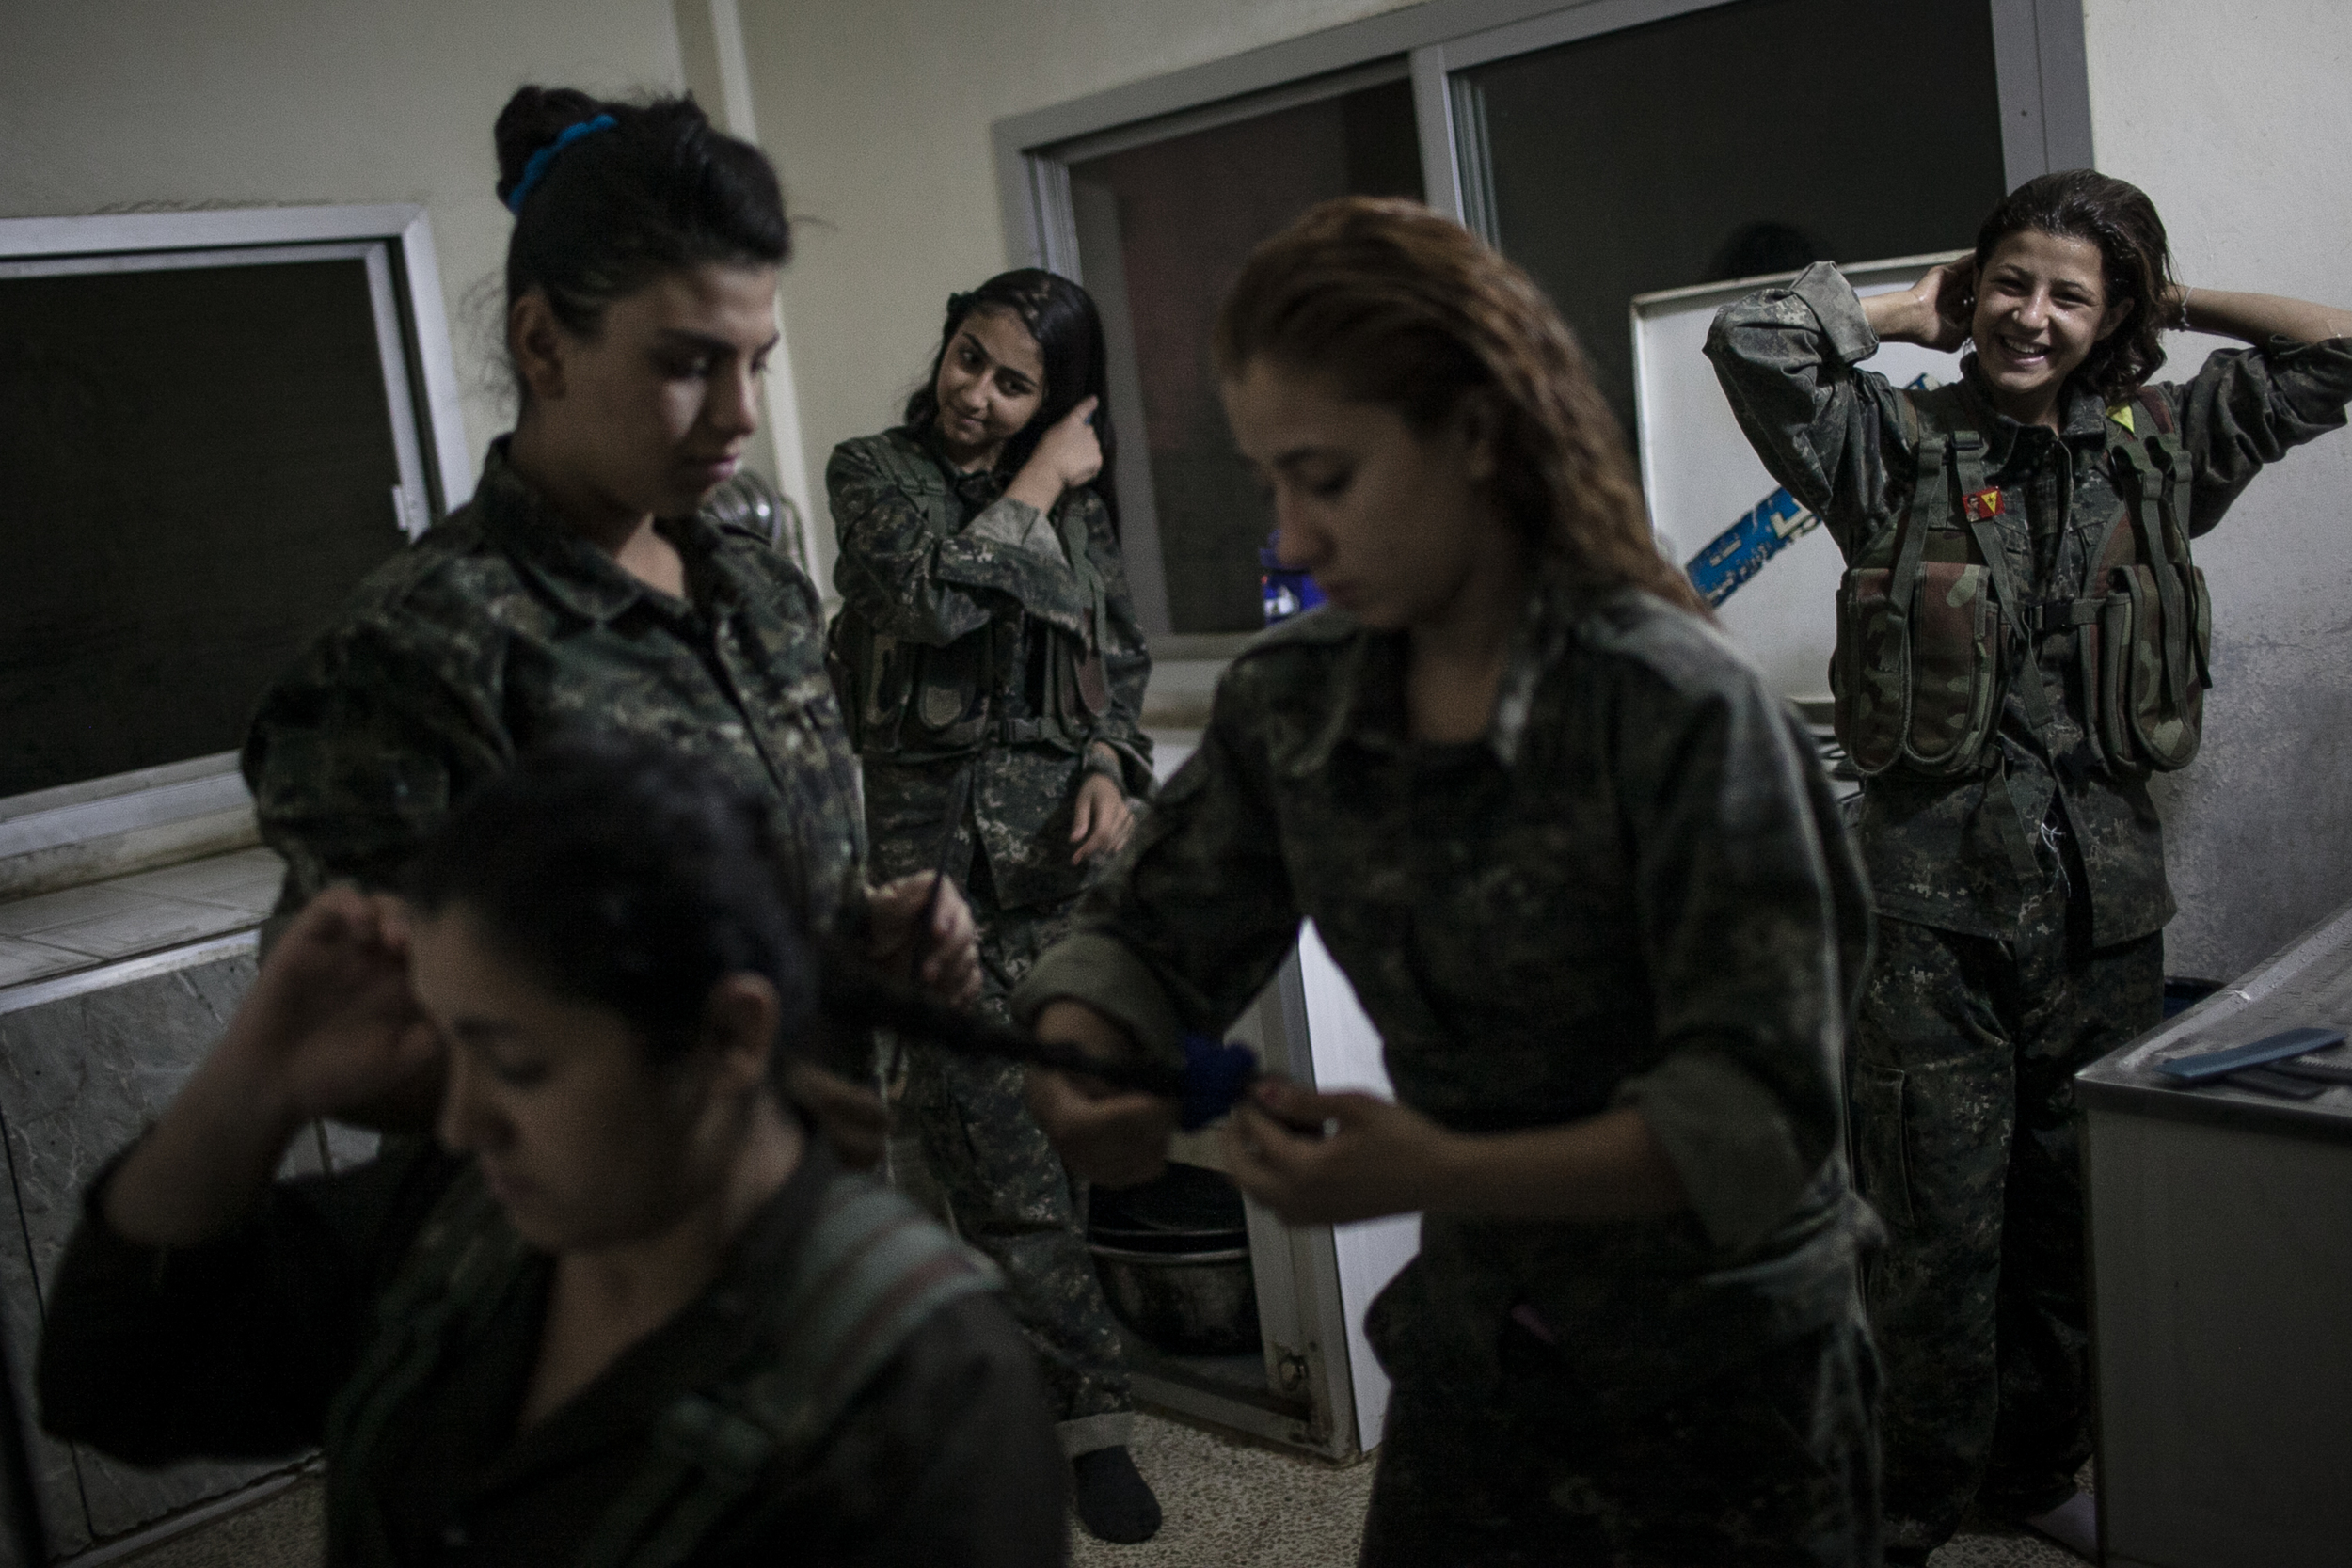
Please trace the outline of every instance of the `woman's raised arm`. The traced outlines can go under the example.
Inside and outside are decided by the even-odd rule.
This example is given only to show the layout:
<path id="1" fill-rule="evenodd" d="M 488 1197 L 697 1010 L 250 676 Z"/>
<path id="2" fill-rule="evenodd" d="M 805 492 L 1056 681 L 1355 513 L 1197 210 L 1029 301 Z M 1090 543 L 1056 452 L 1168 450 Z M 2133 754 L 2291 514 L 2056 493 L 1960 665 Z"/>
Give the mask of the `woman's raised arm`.
<path id="1" fill-rule="evenodd" d="M 2167 292 L 2166 302 L 2171 324 L 2195 331 L 2230 337 L 2259 345 L 2281 336 L 2306 344 L 2352 336 L 2352 311 L 2278 295 L 2214 290 L 2175 284 Z"/>
<path id="2" fill-rule="evenodd" d="M 312 899 L 271 951 L 227 1034 L 108 1183 L 103 1201 L 105 1219 L 123 1240 L 151 1246 L 192 1247 L 227 1232 L 260 1201 L 294 1135 L 306 1122 L 381 1101 L 409 1084 L 438 1079 L 438 1039 L 409 993 L 405 928 L 389 900 L 337 886 Z"/>
<path id="3" fill-rule="evenodd" d="M 839 546 L 834 578 L 846 605 L 866 618 L 878 633 L 930 646 L 945 646 L 987 626 L 1006 595 L 1041 617 L 1074 631 L 1083 631 L 1085 606 L 1077 579 L 1050 529 L 1043 526 L 1044 513 L 1009 495 L 974 515 L 954 533 L 938 533 L 879 453 L 883 436 L 847 442 L 835 451 L 827 471 L 827 486 Z"/>

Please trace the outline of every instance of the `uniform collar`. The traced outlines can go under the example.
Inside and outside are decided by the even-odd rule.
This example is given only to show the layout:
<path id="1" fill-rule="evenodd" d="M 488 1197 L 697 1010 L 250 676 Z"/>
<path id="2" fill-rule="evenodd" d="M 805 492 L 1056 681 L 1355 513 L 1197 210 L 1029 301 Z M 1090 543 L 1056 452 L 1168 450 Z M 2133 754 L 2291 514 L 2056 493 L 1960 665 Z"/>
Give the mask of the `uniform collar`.
<path id="1" fill-rule="evenodd" d="M 1383 632 L 1359 626 L 1342 646 L 1333 668 L 1327 716 L 1288 770 L 1299 777 L 1325 768 L 1342 744 L 1399 755 L 1410 745 L 1405 698 L 1407 642 L 1404 632 Z M 1546 571 L 1531 585 L 1521 616 L 1515 626 L 1492 715 L 1481 742 L 1503 768 L 1515 766 L 1520 752 L 1540 682 L 1564 649 L 1568 625 L 1557 602 L 1562 591 Z"/>
<path id="2" fill-rule="evenodd" d="M 492 442 L 473 499 L 485 529 L 551 599 L 575 615 L 597 624 L 610 623 L 641 603 L 674 615 L 678 603 L 650 588 L 566 525 L 513 466 L 507 452 L 507 436 Z M 743 586 L 719 548 L 718 530 L 697 515 L 656 521 L 657 531 L 678 549 L 686 565 L 690 599 L 708 596 L 713 610 L 740 597 Z"/>
<path id="3" fill-rule="evenodd" d="M 2000 411 L 1994 403 L 1974 352 L 1968 353 L 1962 361 L 1963 385 L 1988 439 L 1988 459 L 1995 468 L 2006 464 L 2020 434 L 2030 428 Z M 2061 392 L 2058 438 L 2071 446 L 2106 444 L 2106 402 L 2078 375 L 2070 379 Z"/>

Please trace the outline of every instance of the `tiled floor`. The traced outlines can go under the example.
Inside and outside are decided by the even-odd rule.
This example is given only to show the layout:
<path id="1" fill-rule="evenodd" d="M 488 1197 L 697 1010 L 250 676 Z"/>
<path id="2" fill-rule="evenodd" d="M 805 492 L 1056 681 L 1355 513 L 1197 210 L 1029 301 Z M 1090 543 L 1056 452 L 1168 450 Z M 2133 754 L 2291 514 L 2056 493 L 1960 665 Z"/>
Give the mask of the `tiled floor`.
<path id="1" fill-rule="evenodd" d="M 0 904 L 0 988 L 55 976 L 259 925 L 275 904 L 283 874 L 283 863 L 271 851 L 258 847 Z"/>
<path id="2" fill-rule="evenodd" d="M 1147 1416 L 1139 1418 L 1134 1447 L 1139 1466 L 1164 1501 L 1168 1523 L 1155 1540 L 1138 1546 L 1113 1546 L 1089 1538 L 1072 1523 L 1072 1568 L 1345 1568 L 1354 1563 L 1374 1467 L 1370 1463 L 1339 1469 L 1234 1442 L 1197 1429 Z M 130 1559 L 125 1568 L 291 1568 L 317 1562 L 323 1543 L 317 1481 L 309 1480 L 249 1511 L 218 1520 Z M 1933 1556 L 1932 1568 L 2086 1568 L 2081 1560 L 2037 1539 L 1972 1522 L 1969 1529 Z"/>

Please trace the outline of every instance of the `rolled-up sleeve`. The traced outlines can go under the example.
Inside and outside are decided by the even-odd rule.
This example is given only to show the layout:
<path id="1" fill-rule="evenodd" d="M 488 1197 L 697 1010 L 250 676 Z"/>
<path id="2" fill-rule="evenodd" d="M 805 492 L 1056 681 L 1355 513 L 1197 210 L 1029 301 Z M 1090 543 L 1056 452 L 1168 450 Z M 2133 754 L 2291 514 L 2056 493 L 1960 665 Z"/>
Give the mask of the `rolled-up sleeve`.
<path id="1" fill-rule="evenodd" d="M 2215 527 L 2261 469 L 2296 447 L 2345 425 L 2345 404 L 2352 399 L 2352 340 L 2337 339 L 2308 344 L 2279 337 L 2263 347 L 2216 351 L 2188 383 L 2161 389 L 2176 400 L 2176 421 L 2196 471 L 2191 499 L 2191 533 L 2201 535 Z"/>
<path id="2" fill-rule="evenodd" d="M 1893 411 L 1894 392 L 1883 376 L 1855 368 L 1881 346 L 1851 287 L 1832 264 L 1809 266 L 1789 287 L 1763 289 L 1722 309 L 1712 324 L 1704 348 L 1742 431 L 1774 479 L 1819 516 L 1849 552 L 1888 511 L 1888 444 L 1901 449 L 1900 425 Z"/>
<path id="3" fill-rule="evenodd" d="M 1867 942 L 1867 917 L 1853 860 L 1825 790 L 1813 788 L 1792 723 L 1758 685 L 1681 704 L 1663 696 L 1622 732 L 1621 766 L 1636 861 L 1636 903 L 1664 1054 L 1656 1066 L 1619 1085 L 1617 1103 L 1638 1106 L 1676 1170 L 1710 1241 L 1735 1255 L 1770 1235 L 1803 1196 L 1840 1141 L 1840 1064 L 1848 1001 Z"/>

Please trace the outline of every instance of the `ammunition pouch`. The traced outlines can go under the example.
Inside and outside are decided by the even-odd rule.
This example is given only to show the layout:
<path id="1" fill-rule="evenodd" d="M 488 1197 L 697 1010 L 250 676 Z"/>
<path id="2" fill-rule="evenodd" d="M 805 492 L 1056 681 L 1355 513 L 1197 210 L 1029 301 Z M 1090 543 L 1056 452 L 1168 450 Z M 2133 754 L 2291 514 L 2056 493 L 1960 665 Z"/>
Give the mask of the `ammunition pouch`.
<path id="1" fill-rule="evenodd" d="M 1060 628 L 1021 615 L 1002 620 L 944 646 L 917 644 L 876 631 L 855 610 L 845 608 L 835 619 L 829 637 L 828 664 L 853 748 L 861 754 L 919 761 L 959 755 L 993 746 L 1043 744 L 1080 753 L 1111 704 L 1100 653 Z M 1003 713 L 1010 685 L 1029 674 L 1033 659 L 1042 667 L 1029 683 L 1029 716 L 1015 718 Z"/>
<path id="2" fill-rule="evenodd" d="M 2111 770 L 2126 776 L 2185 767 L 2199 748 L 2202 691 L 2210 683 L 2210 603 L 2202 572 L 2190 562 L 2185 509 L 2190 467 L 2160 397 L 2146 393 L 2109 414 L 2107 456 L 2124 500 L 2104 531 L 2081 597 L 2028 603 L 2016 589 L 1999 531 L 1990 516 L 1967 517 L 1966 498 L 1984 492 L 1983 437 L 1971 428 L 1927 429 L 1913 399 L 1901 405 L 1918 455 L 1916 482 L 1904 515 L 1862 548 L 1842 578 L 1836 600 L 1837 639 L 1830 671 L 1836 731 L 1856 770 L 1867 777 L 1897 768 L 1930 778 L 1979 771 L 2012 681 L 2037 735 L 2043 734 L 2054 710 L 2037 653 L 2043 637 L 2071 633 L 2091 737 Z M 1946 400 L 1931 392 L 1926 413 L 1943 413 Z M 2150 434 L 2123 421 L 2144 412 Z"/>

